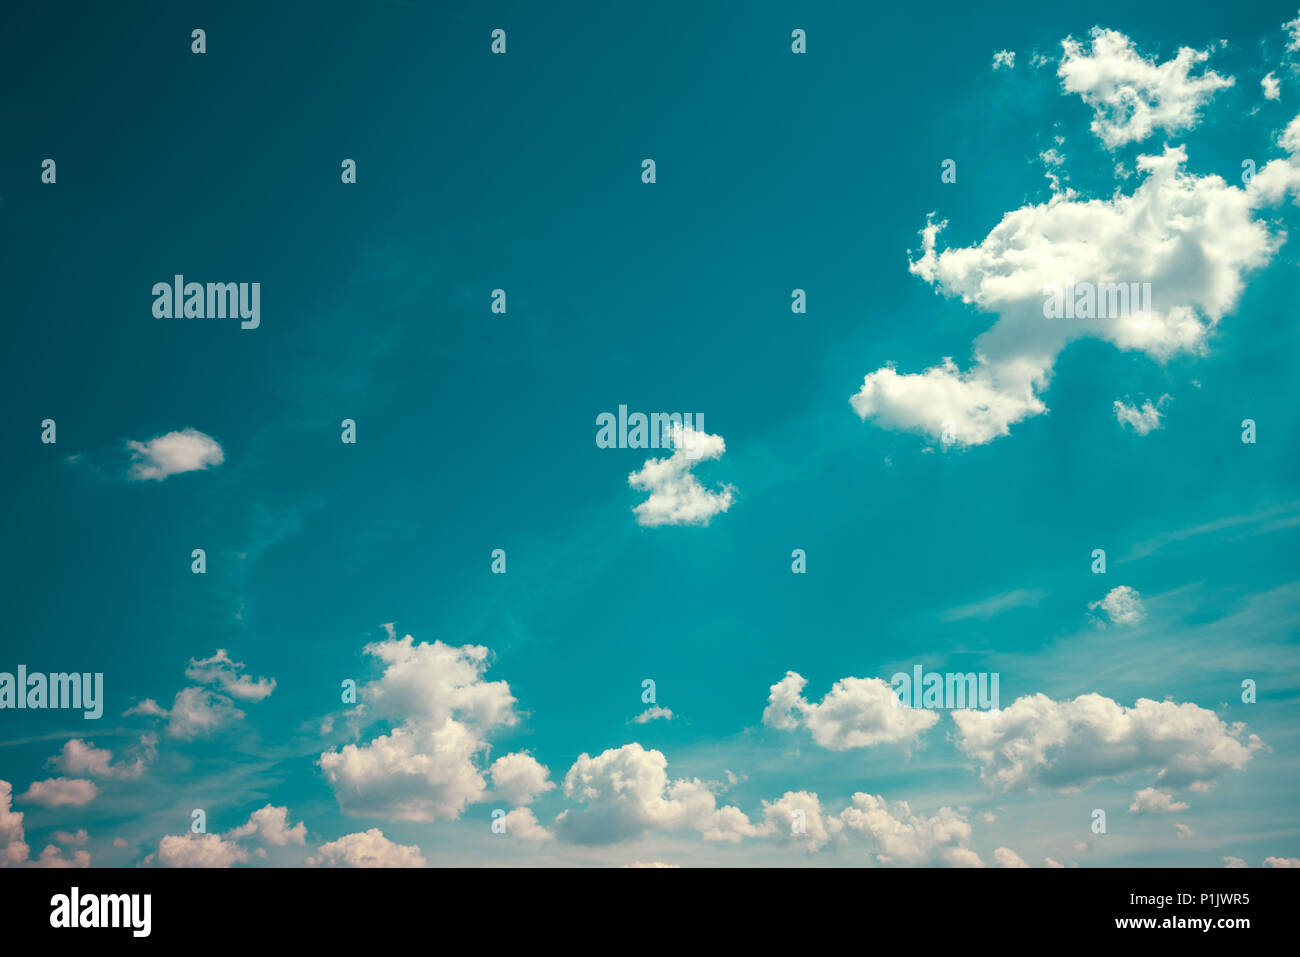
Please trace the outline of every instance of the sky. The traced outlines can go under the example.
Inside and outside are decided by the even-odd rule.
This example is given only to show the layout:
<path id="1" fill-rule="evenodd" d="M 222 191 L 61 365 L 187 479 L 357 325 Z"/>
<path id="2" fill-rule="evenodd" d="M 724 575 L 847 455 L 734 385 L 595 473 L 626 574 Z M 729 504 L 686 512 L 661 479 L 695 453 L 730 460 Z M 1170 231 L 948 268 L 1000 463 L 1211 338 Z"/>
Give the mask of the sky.
<path id="1" fill-rule="evenodd" d="M 52 6 L 15 10 L 4 36 L 0 216 L 6 274 L 4 636 L 0 641 L 0 863 L 12 866 L 1299 866 L 1300 465 L 1294 369 L 1300 179 L 1300 9 L 1289 3 L 931 6 L 927 15 L 850 3 L 482 5 L 391 1 L 372 5 L 138 4 L 125 11 Z M 102 713 L 6 705 L 3 676 L 102 673 Z M 995 708 L 899 702 L 892 676 L 915 669 L 998 678 Z M 175 275 L 185 282 L 258 284 L 257 319 L 166 315 Z M 1049 289 L 1149 282 L 1149 310 L 1102 317 L 1049 317 Z M 650 446 L 617 440 L 619 410 L 691 416 Z"/>

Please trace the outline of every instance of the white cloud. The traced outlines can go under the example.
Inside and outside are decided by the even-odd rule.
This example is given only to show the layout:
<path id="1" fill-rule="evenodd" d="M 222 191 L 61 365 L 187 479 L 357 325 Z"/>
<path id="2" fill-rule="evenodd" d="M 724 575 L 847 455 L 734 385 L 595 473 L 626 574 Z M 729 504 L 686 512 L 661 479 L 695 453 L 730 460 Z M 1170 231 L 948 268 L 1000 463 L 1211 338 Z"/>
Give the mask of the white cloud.
<path id="1" fill-rule="evenodd" d="M 1262 866 L 1270 868 L 1300 868 L 1300 858 L 1267 857 Z"/>
<path id="2" fill-rule="evenodd" d="M 155 865 L 174 868 L 228 868 L 237 863 L 247 863 L 249 858 L 247 850 L 232 841 L 228 841 L 220 835 L 210 833 L 198 834 L 191 832 L 184 835 L 166 835 L 160 841 L 157 851 L 147 856 L 144 862 L 146 866 Z"/>
<path id="3" fill-rule="evenodd" d="M 714 516 L 728 510 L 733 503 L 734 489 L 725 485 L 718 491 L 707 491 L 690 469 L 700 461 L 720 458 L 725 451 L 725 443 L 721 435 L 712 435 L 675 423 L 670 430 L 670 437 L 674 450 L 670 458 L 648 459 L 642 469 L 627 476 L 629 484 L 634 489 L 651 492 L 649 498 L 633 508 L 639 524 L 648 527 L 667 525 L 707 525 Z"/>
<path id="4" fill-rule="evenodd" d="M 1130 586 L 1122 585 L 1114 588 L 1101 600 L 1089 603 L 1089 610 L 1101 609 L 1106 615 L 1111 623 L 1124 626 L 1138 625 L 1146 617 L 1146 610 L 1139 593 Z"/>
<path id="5" fill-rule="evenodd" d="M 219 466 L 224 460 L 224 452 L 216 440 L 199 431 L 188 428 L 162 435 L 144 442 L 128 441 L 127 445 L 132 455 L 129 477 L 134 480 L 152 480 L 161 481 L 172 475 Z"/>
<path id="6" fill-rule="evenodd" d="M 259 678 L 255 680 L 243 673 L 247 665 L 232 660 L 225 649 L 218 649 L 212 657 L 200 660 L 191 659 L 185 671 L 186 677 L 201 684 L 215 684 L 232 697 L 252 701 L 261 701 L 272 693 L 276 685 L 275 679 Z"/>
<path id="7" fill-rule="evenodd" d="M 68 776 L 88 775 L 92 777 L 129 780 L 139 778 L 156 755 L 157 736 L 153 734 L 141 735 L 139 743 L 132 752 L 129 762 L 120 761 L 114 764 L 112 750 L 95 747 L 93 743 L 77 738 L 65 742 L 61 752 L 47 763 Z"/>
<path id="8" fill-rule="evenodd" d="M 0 780 L 0 866 L 19 866 L 27 861 L 30 849 L 26 843 L 23 822 L 24 813 L 14 811 L 12 805 L 12 785 L 8 781 Z"/>
<path id="9" fill-rule="evenodd" d="M 1001 50 L 994 53 L 992 60 L 992 67 L 994 70 L 1003 69 L 1010 69 L 1014 68 L 1016 55 L 1014 51 Z"/>
<path id="10" fill-rule="evenodd" d="M 420 868 L 426 866 L 426 862 L 418 847 L 397 844 L 391 841 L 377 828 L 372 828 L 364 832 L 354 833 L 320 846 L 315 854 L 307 859 L 307 867 L 387 867 Z"/>
<path id="11" fill-rule="evenodd" d="M 1264 97 L 1269 100 L 1276 100 L 1280 99 L 1280 82 L 1271 71 L 1261 79 L 1261 85 Z"/>
<path id="12" fill-rule="evenodd" d="M 897 699 L 890 685 L 882 679 L 846 677 L 836 682 L 820 703 L 810 702 L 801 695 L 807 679 L 790 670 L 781 681 L 771 687 L 767 706 L 762 717 L 763 724 L 782 730 L 792 730 L 802 725 L 822 747 L 837 751 L 874 746 L 883 743 L 913 743 L 921 733 L 937 723 L 939 716 L 932 711 L 898 706 Z"/>
<path id="13" fill-rule="evenodd" d="M 245 713 L 237 708 L 229 698 L 201 687 L 187 687 L 177 692 L 168 716 L 167 734 L 181 740 L 188 740 L 209 735 L 245 717 Z"/>
<path id="14" fill-rule="evenodd" d="M 1163 413 L 1159 410 L 1170 397 L 1163 394 L 1155 405 L 1148 399 L 1144 401 L 1140 409 L 1135 405 L 1126 403 L 1120 400 L 1115 400 L 1113 406 L 1116 418 L 1121 425 L 1129 425 L 1138 435 L 1145 435 L 1162 427 Z"/>
<path id="15" fill-rule="evenodd" d="M 1219 90 L 1233 85 L 1233 79 L 1208 70 L 1194 77 L 1189 71 L 1209 58 L 1210 50 L 1198 51 L 1188 47 L 1180 48 L 1175 58 L 1162 64 L 1140 55 L 1130 39 L 1118 31 L 1093 28 L 1090 51 L 1071 37 L 1061 42 L 1064 53 L 1057 72 L 1065 92 L 1079 94 L 1094 113 L 1091 130 L 1111 149 L 1144 139 L 1159 129 L 1174 132 L 1189 129 L 1197 123 L 1199 109 Z"/>
<path id="16" fill-rule="evenodd" d="M 1173 812 L 1187 809 L 1189 805 L 1184 802 L 1176 801 L 1170 793 L 1149 787 L 1140 790 L 1135 793 L 1134 800 L 1129 809 L 1132 813 L 1165 812 Z"/>
<path id="17" fill-rule="evenodd" d="M 386 664 L 382 678 L 367 685 L 362 696 L 371 715 L 395 720 L 395 728 L 363 745 L 348 744 L 338 751 L 323 752 L 319 762 L 345 814 L 375 816 L 393 820 L 429 821 L 458 817 L 467 805 L 484 800 L 487 791 L 482 765 L 489 748 L 487 734 L 518 723 L 514 698 L 506 681 L 484 681 L 488 650 L 481 646 L 452 647 L 439 642 L 415 644 L 409 635 L 400 640 L 388 640 L 366 645 L 365 652 Z"/>
<path id="18" fill-rule="evenodd" d="M 994 852 L 994 858 L 996 866 L 1004 868 L 1028 868 L 1029 866 L 1019 855 L 1009 848 L 1005 847 L 997 847 Z"/>
<path id="19" fill-rule="evenodd" d="M 1195 832 L 1187 825 L 1182 823 L 1175 823 L 1175 827 L 1178 839 L 1181 840 L 1193 837 Z"/>
<path id="20" fill-rule="evenodd" d="M 609 749 L 594 758 L 583 752 L 565 775 L 564 796 L 581 803 L 581 808 L 564 810 L 556 819 L 556 830 L 563 839 L 582 844 L 603 844 L 638 838 L 649 832 L 659 830 L 698 830 L 705 840 L 735 842 L 758 833 L 743 812 L 732 806 L 718 807 L 710 787 L 697 779 L 668 780 L 666 756 L 656 750 L 648 750 L 634 742 L 615 749 Z"/>
<path id="21" fill-rule="evenodd" d="M 644 724 L 657 719 L 672 720 L 673 716 L 672 710 L 655 705 L 648 708 L 631 720 L 635 723 Z"/>
<path id="22" fill-rule="evenodd" d="M 288 824 L 288 808 L 269 804 L 252 813 L 246 823 L 228 832 L 227 837 L 236 841 L 256 834 L 263 843 L 275 846 L 304 845 L 307 833 L 305 825 L 301 822 L 291 827 Z"/>
<path id="23" fill-rule="evenodd" d="M 624 868 L 649 869 L 679 869 L 682 865 L 659 862 L 642 862 L 638 861 L 630 864 L 623 865 Z"/>
<path id="24" fill-rule="evenodd" d="M 71 857 L 65 857 L 63 850 L 52 844 L 45 847 L 36 861 L 31 866 L 39 868 L 88 868 L 90 864 L 90 854 L 85 850 L 77 850 L 73 852 Z"/>
<path id="25" fill-rule="evenodd" d="M 549 780 L 549 770 L 526 751 L 503 755 L 491 765 L 490 772 L 494 790 L 513 805 L 528 805 L 540 795 L 555 789 L 555 783 Z"/>
<path id="26" fill-rule="evenodd" d="M 84 868 L 90 866 L 90 854 L 84 850 L 76 850 L 71 857 L 64 857 L 62 852 L 55 844 L 47 845 L 35 861 L 28 860 L 30 848 L 25 839 L 24 814 L 12 809 L 12 784 L 0 779 L 0 868 L 11 867 L 65 868 L 72 867 Z M 84 844 L 89 837 L 83 829 L 74 834 L 58 831 L 54 837 L 68 845 Z"/>
<path id="27" fill-rule="evenodd" d="M 860 792 L 853 795 L 852 802 L 839 816 L 846 831 L 862 836 L 870 842 L 871 852 L 881 864 L 901 866 L 917 866 L 938 865 L 958 867 L 983 867 L 983 862 L 969 846 L 972 828 L 964 815 L 949 807 L 942 807 L 931 817 L 913 813 L 906 801 L 895 802 L 891 805 L 879 796 Z"/>
<path id="28" fill-rule="evenodd" d="M 1186 174 L 1183 148 L 1166 148 L 1162 155 L 1138 157 L 1137 166 L 1144 176 L 1132 194 L 1085 201 L 1059 193 L 1046 203 L 1013 210 L 976 246 L 937 251 L 937 236 L 945 224 L 930 222 L 922 231 L 923 251 L 909 269 L 942 292 L 999 318 L 973 342 L 973 363 L 963 372 L 950 357 L 920 373 L 899 374 L 891 363 L 867 375 L 850 402 L 858 416 L 886 428 L 922 433 L 949 445 L 981 445 L 1010 433 L 1010 426 L 1048 410 L 1041 396 L 1050 382 L 1058 354 L 1072 341 L 1091 336 L 1162 362 L 1180 353 L 1201 354 L 1215 325 L 1239 300 L 1246 273 L 1267 263 L 1282 240 L 1252 215 L 1255 207 L 1300 184 L 1300 171 L 1279 160 L 1259 172 L 1247 191 L 1229 185 L 1219 177 Z M 1122 314 L 1107 319 L 1049 319 L 1044 316 L 1045 291 L 1076 283 L 1151 283 L 1150 311 L 1116 310 Z"/>
<path id="29" fill-rule="evenodd" d="M 91 780 L 78 778 L 52 778 L 47 780 L 33 782 L 25 793 L 19 796 L 18 800 L 25 802 L 38 804 L 47 808 L 70 807 L 83 807 L 91 803 L 99 794 L 99 788 Z"/>
<path id="30" fill-rule="evenodd" d="M 507 834 L 529 842 L 542 842 L 553 839 L 553 833 L 540 824 L 533 811 L 527 807 L 518 807 L 505 814 L 503 818 Z"/>
<path id="31" fill-rule="evenodd" d="M 774 801 L 763 800 L 763 823 L 758 830 L 759 835 L 776 837 L 786 842 L 800 844 L 810 853 L 816 852 L 840 835 L 843 829 L 843 822 L 837 817 L 829 816 L 822 808 L 818 794 L 805 791 L 791 791 Z"/>
<path id="32" fill-rule="evenodd" d="M 1040 694 L 1019 698 L 1009 707 L 991 712 L 953 711 L 958 746 L 979 762 L 981 778 L 997 790 L 1048 788 L 1074 791 L 1101 780 L 1139 772 L 1154 773 L 1157 782 L 1166 788 L 1203 790 L 1232 771 L 1242 770 L 1263 743 L 1241 723 L 1226 724 L 1212 712 L 1191 703 L 1160 702 L 1142 698 L 1129 708 L 1093 692 L 1060 703 Z"/>
<path id="33" fill-rule="evenodd" d="M 1286 22 L 1282 26 L 1283 30 L 1286 31 L 1288 38 L 1286 49 L 1290 52 L 1300 51 L 1300 15 L 1296 19 Z"/>
<path id="34" fill-rule="evenodd" d="M 1245 868 L 1249 866 L 1242 858 L 1231 856 L 1225 856 L 1223 859 L 1225 868 Z"/>
<path id="35" fill-rule="evenodd" d="M 61 831 L 56 831 L 53 836 L 56 842 L 65 846 L 80 846 L 84 845 L 88 842 L 89 838 L 88 832 L 83 828 L 75 832 Z"/>

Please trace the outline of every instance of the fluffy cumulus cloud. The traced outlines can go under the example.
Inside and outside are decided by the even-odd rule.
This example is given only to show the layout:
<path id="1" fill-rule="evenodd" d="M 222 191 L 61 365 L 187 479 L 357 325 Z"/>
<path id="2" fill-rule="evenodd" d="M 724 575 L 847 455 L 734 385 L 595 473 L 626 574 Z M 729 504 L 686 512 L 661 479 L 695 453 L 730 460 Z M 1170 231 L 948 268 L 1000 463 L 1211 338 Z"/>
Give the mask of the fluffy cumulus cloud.
<path id="1" fill-rule="evenodd" d="M 306 837 L 306 826 L 301 822 L 291 827 L 288 822 L 289 813 L 287 807 L 279 807 L 268 804 L 251 814 L 248 822 L 228 832 L 228 837 L 238 840 L 255 835 L 261 842 L 273 846 L 304 845 Z"/>
<path id="2" fill-rule="evenodd" d="M 417 847 L 397 844 L 385 837 L 379 829 L 373 828 L 366 831 L 347 835 L 335 841 L 321 845 L 313 855 L 307 859 L 307 865 L 313 867 L 347 867 L 392 868 L 396 867 L 413 868 L 426 867 L 426 861 Z"/>
<path id="3" fill-rule="evenodd" d="M 981 867 L 984 863 L 969 846 L 972 829 L 965 815 L 949 807 L 942 807 L 931 817 L 913 813 L 906 801 L 889 803 L 879 796 L 860 792 L 854 794 L 851 805 L 841 813 L 840 819 L 846 832 L 866 838 L 870 845 L 870 852 L 880 864 L 900 866 L 932 866 Z"/>
<path id="4" fill-rule="evenodd" d="M 710 785 L 695 779 L 669 780 L 666 758 L 661 752 L 633 743 L 592 756 L 582 753 L 566 774 L 563 790 L 566 797 L 582 806 L 565 810 L 556 818 L 556 831 L 561 838 L 579 844 L 604 844 L 639 838 L 649 832 L 661 830 L 697 830 L 705 840 L 734 842 L 759 833 L 743 812 L 733 806 L 719 807 Z"/>
<path id="5" fill-rule="evenodd" d="M 823 810 L 817 793 L 804 791 L 789 791 L 774 801 L 763 800 L 762 811 L 762 823 L 759 828 L 760 835 L 774 838 L 782 842 L 798 845 L 813 853 L 830 843 L 843 832 L 843 823 L 838 817 L 832 816 Z"/>
<path id="6" fill-rule="evenodd" d="M 1167 147 L 1161 155 L 1139 157 L 1136 165 L 1144 177 L 1131 194 L 1087 201 L 1058 192 L 1048 202 L 1011 211 L 977 246 L 939 250 L 936 238 L 945 224 L 931 222 L 922 230 L 923 252 L 909 269 L 942 293 L 999 318 L 973 343 L 971 364 L 964 371 L 950 357 L 919 373 L 899 373 L 891 363 L 867 375 L 850 404 L 859 417 L 887 428 L 920 433 L 949 445 L 981 445 L 1010 434 L 1011 426 L 1048 410 L 1041 396 L 1049 384 L 1058 355 L 1072 341 L 1089 336 L 1162 362 L 1178 354 L 1202 354 L 1216 323 L 1238 303 L 1246 274 L 1268 262 L 1282 240 L 1252 214 L 1259 204 L 1277 199 L 1300 181 L 1300 173 L 1287 161 L 1275 161 L 1260 171 L 1247 189 L 1233 187 L 1218 177 L 1187 174 L 1184 149 Z M 1106 318 L 1046 318 L 1048 293 L 1092 289 L 1097 301 L 1107 302 Z M 1133 283 L 1150 283 L 1149 309 L 1122 308 L 1120 284 L 1131 292 Z"/>
<path id="7" fill-rule="evenodd" d="M 994 858 L 996 866 L 1004 868 L 1028 868 L 1029 866 L 1016 852 L 1006 847 L 998 847 L 994 852 Z"/>
<path id="8" fill-rule="evenodd" d="M 207 689 L 198 687 L 187 687 L 178 692 L 168 713 L 167 735 L 182 740 L 188 740 L 207 736 L 244 718 L 246 713 L 237 708 L 231 699 Z"/>
<path id="9" fill-rule="evenodd" d="M 1062 42 L 1063 54 L 1057 71 L 1066 92 L 1079 95 L 1094 113 L 1091 129 L 1111 149 L 1147 138 L 1158 129 L 1173 132 L 1189 129 L 1197 123 L 1199 110 L 1217 91 L 1233 85 L 1234 80 L 1207 69 L 1193 75 L 1209 57 L 1211 52 L 1182 47 L 1174 58 L 1163 63 L 1142 56 L 1128 37 L 1114 30 L 1093 28 L 1090 48 L 1071 37 Z"/>
<path id="10" fill-rule="evenodd" d="M 792 730 L 801 726 L 807 729 L 820 746 L 837 751 L 868 747 L 884 743 L 912 743 L 923 732 L 938 722 L 938 715 L 932 711 L 901 707 L 890 685 L 882 679 L 846 677 L 836 682 L 820 702 L 810 702 L 801 694 L 808 680 L 794 672 L 788 672 L 781 681 L 771 687 L 767 706 L 761 719 L 765 725 L 782 730 Z"/>
<path id="11" fill-rule="evenodd" d="M 555 783 L 549 780 L 549 770 L 530 754 L 525 751 L 504 755 L 492 763 L 490 773 L 494 789 L 508 802 L 520 806 L 529 804 L 539 796 L 556 788 Z"/>
<path id="12" fill-rule="evenodd" d="M 157 850 L 144 859 L 145 866 L 193 868 L 226 868 L 248 862 L 250 858 L 249 844 L 258 857 L 265 857 L 265 846 L 283 847 L 292 845 L 305 846 L 307 832 L 304 824 L 289 825 L 289 809 L 268 804 L 251 814 L 247 822 L 222 834 L 189 832 L 183 835 L 165 835 L 160 841 Z"/>
<path id="13" fill-rule="evenodd" d="M 151 733 L 141 736 L 138 743 L 125 759 L 114 762 L 112 750 L 95 747 L 93 743 L 77 738 L 67 741 L 59 754 L 50 760 L 49 764 L 66 775 L 128 780 L 139 778 L 156 755 L 157 736 Z"/>
<path id="14" fill-rule="evenodd" d="M 978 762 L 982 779 L 995 789 L 1007 791 L 1044 787 L 1062 790 L 1080 789 L 1098 781 L 1138 773 L 1151 774 L 1162 788 L 1204 790 L 1231 772 L 1243 770 L 1262 743 L 1240 723 L 1226 724 L 1216 714 L 1195 704 L 1139 699 L 1132 708 L 1095 693 L 1057 702 L 1042 694 L 1019 698 L 1008 707 L 995 712 L 953 711 L 957 745 Z"/>
<path id="15" fill-rule="evenodd" d="M 128 474 L 131 479 L 139 481 L 161 481 L 172 475 L 219 466 L 224 460 L 224 453 L 219 443 L 208 435 L 191 428 L 165 434 L 143 442 L 129 440 L 127 444 L 132 460 Z"/>
<path id="16" fill-rule="evenodd" d="M 218 649 L 214 655 L 206 659 L 191 659 L 185 673 L 187 678 L 200 684 L 213 684 L 219 686 L 227 695 L 244 700 L 259 701 L 269 696 L 276 686 L 276 680 L 259 677 L 255 679 L 245 674 L 246 666 L 242 663 L 233 661 L 225 649 Z"/>
<path id="17" fill-rule="evenodd" d="M 1148 787 L 1135 792 L 1134 800 L 1128 809 L 1134 813 L 1165 812 L 1173 812 L 1187 809 L 1189 805 L 1184 802 L 1176 800 L 1171 793 L 1154 788 Z"/>
<path id="18" fill-rule="evenodd" d="M 1016 55 L 1014 51 L 1001 50 L 994 53 L 992 60 L 992 67 L 994 70 L 1005 69 L 1013 69 L 1015 64 Z"/>
<path id="19" fill-rule="evenodd" d="M 1131 626 L 1139 624 L 1146 616 L 1146 611 L 1139 592 L 1130 586 L 1121 585 L 1114 588 L 1100 600 L 1089 603 L 1089 610 L 1102 612 L 1111 623 L 1123 626 Z"/>
<path id="20" fill-rule="evenodd" d="M 517 724 L 516 701 L 505 681 L 484 681 L 489 650 L 481 646 L 452 647 L 439 641 L 416 644 L 410 636 L 369 644 L 364 651 L 384 663 L 383 677 L 365 687 L 360 718 L 385 718 L 397 723 L 392 730 L 360 745 L 352 744 L 321 754 L 319 762 L 345 814 L 375 816 L 393 820 L 431 821 L 458 817 L 468 805 L 484 800 L 488 788 L 483 771 L 489 747 L 488 734 Z"/>
<path id="21" fill-rule="evenodd" d="M 249 856 L 248 851 L 239 844 L 220 835 L 210 833 L 198 834 L 190 832 L 184 835 L 166 835 L 160 841 L 157 851 L 147 857 L 144 862 L 146 866 L 158 866 L 176 868 L 228 868 L 237 863 L 247 863 Z"/>
<path id="22" fill-rule="evenodd" d="M 47 808 L 72 807 L 83 807 L 91 803 L 99 794 L 99 788 L 91 780 L 80 778 L 52 778 L 33 782 L 25 793 L 19 796 L 19 800 L 28 803 L 34 803 Z"/>
<path id="23" fill-rule="evenodd" d="M 1163 394 L 1154 405 L 1149 399 L 1144 401 L 1141 407 L 1116 399 L 1113 404 L 1116 420 L 1123 426 L 1128 426 L 1139 435 L 1146 435 L 1162 427 L 1163 414 L 1160 410 L 1170 397 Z"/>
<path id="24" fill-rule="evenodd" d="M 707 525 L 714 516 L 728 510 L 733 503 L 734 489 L 730 486 L 722 486 L 717 492 L 706 489 L 691 470 L 700 461 L 720 458 L 725 451 L 725 443 L 721 435 L 712 435 L 678 423 L 670 427 L 670 438 L 674 451 L 670 457 L 648 459 L 641 470 L 631 473 L 627 480 L 633 489 L 650 492 L 649 497 L 633 509 L 640 525 L 650 527 L 669 525 Z"/>
<path id="25" fill-rule="evenodd" d="M 12 810 L 13 795 L 11 782 L 0 780 L 0 867 L 83 868 L 90 866 L 90 854 L 84 850 L 76 850 L 70 856 L 53 844 L 46 846 L 36 860 L 29 860 L 30 846 L 26 843 L 23 813 Z M 85 844 L 86 834 L 84 829 L 73 836 L 60 831 L 65 844 Z"/>
<path id="26" fill-rule="evenodd" d="M 1275 100 L 1280 99 L 1280 82 L 1271 71 L 1261 79 L 1261 86 L 1264 97 L 1269 100 Z"/>
<path id="27" fill-rule="evenodd" d="M 554 835 L 540 823 L 532 810 L 526 807 L 518 807 L 505 814 L 502 819 L 505 826 L 505 833 L 525 841 L 534 842 L 542 842 L 552 839 Z"/>

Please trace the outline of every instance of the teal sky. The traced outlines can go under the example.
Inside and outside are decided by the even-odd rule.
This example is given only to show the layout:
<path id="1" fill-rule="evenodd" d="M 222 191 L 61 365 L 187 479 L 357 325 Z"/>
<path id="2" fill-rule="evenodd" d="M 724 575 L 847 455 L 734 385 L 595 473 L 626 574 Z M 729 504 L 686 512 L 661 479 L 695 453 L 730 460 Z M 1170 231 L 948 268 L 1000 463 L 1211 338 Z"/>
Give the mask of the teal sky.
<path id="1" fill-rule="evenodd" d="M 0 670 L 103 672 L 106 714 L 0 709 L 0 856 L 14 863 L 88 855 L 91 865 L 356 863 L 364 832 L 378 862 L 440 865 L 983 865 L 1206 866 L 1299 858 L 1300 452 L 1295 381 L 1299 162 L 1283 141 L 1300 102 L 1300 11 L 1291 3 L 969 7 L 878 10 L 854 3 L 452 8 L 414 1 L 356 5 L 146 4 L 124 10 L 15 10 L 6 36 L 0 200 L 8 321 L 4 354 L 7 512 L 0 567 L 9 589 Z M 1004 434 L 979 433 L 1017 394 L 1005 376 L 966 406 L 976 337 L 1000 323 L 1015 357 L 1038 357 L 1047 326 L 1018 282 L 1044 262 L 1108 265 L 1108 278 L 1153 282 L 1159 328 L 1181 329 L 1178 347 L 1158 349 L 1079 325 L 1031 394 L 1044 411 L 1006 418 Z M 596 417 L 619 409 L 698 413 L 726 450 L 670 480 L 715 514 L 643 525 L 629 476 L 670 450 L 598 448 Z M 874 682 L 914 667 L 999 674 L 1002 718 L 881 712 Z M 153 317 L 151 288 L 178 273 L 195 282 L 260 282 L 262 323 Z M 1110 55 L 1157 117 L 1149 133 L 1121 115 L 1115 144 L 1096 128 L 1108 90 L 1065 88 Z M 164 461 L 153 440 L 191 429 L 221 453 L 153 480 L 138 467 Z M 849 401 L 881 369 L 916 377 L 950 357 L 968 379 L 910 380 L 863 412 Z M 527 751 L 552 787 L 510 788 L 492 762 Z M 808 682 L 786 722 L 768 699 L 790 671 Z M 1141 172 L 1138 158 L 1184 148 L 1179 175 Z M 287 828 L 239 829 L 266 805 L 287 809 Z M 922 230 L 933 213 L 939 272 L 925 276 Z M 69 740 L 112 751 L 110 763 L 66 759 Z M 647 677 L 668 716 L 637 722 Z M 1150 401 L 1155 415 L 1136 427 L 1116 414 Z M 1197 52 L 1188 75 L 1164 68 L 1185 47 Z M 345 678 L 361 684 L 360 710 L 339 700 Z M 208 836 L 189 834 L 193 809 L 205 810 Z M 492 833 L 495 809 L 512 812 L 508 834 Z M 791 313 L 791 290 L 806 290 L 807 314 Z M 191 29 L 206 30 L 206 53 L 191 53 Z M 1097 43 L 1122 34 L 1132 55 Z"/>

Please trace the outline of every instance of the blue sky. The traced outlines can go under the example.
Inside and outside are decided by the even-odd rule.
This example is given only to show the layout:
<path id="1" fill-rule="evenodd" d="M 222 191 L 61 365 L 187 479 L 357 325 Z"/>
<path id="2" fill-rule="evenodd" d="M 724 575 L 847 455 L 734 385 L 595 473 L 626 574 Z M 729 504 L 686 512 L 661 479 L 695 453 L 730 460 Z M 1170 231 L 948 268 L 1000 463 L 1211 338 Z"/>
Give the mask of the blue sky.
<path id="1" fill-rule="evenodd" d="M 394 1 L 369 8 L 158 5 L 57 17 L 22 11 L 4 40 L 10 76 L 0 196 L 10 321 L 5 363 L 10 514 L 0 560 L 11 589 L 0 670 L 103 672 L 106 712 L 0 711 L 0 854 L 8 863 L 569 865 L 1182 865 L 1297 863 L 1300 478 L 1293 373 L 1300 132 L 1300 12 L 1291 5 L 936 8 L 927 17 L 852 4 L 537 8 L 503 3 L 481 12 Z M 919 664 L 931 671 L 998 673 L 1002 710 L 992 717 L 889 708 L 888 679 Z M 262 321 L 154 318 L 151 288 L 180 272 L 193 282 L 260 282 Z M 1044 282 L 1151 281 L 1155 315 L 1107 322 L 1042 318 Z M 701 414 L 707 452 L 598 447 L 596 419 L 617 409 Z M 645 678 L 666 714 L 641 721 Z M 360 683 L 358 706 L 339 700 L 344 679 Z"/>

